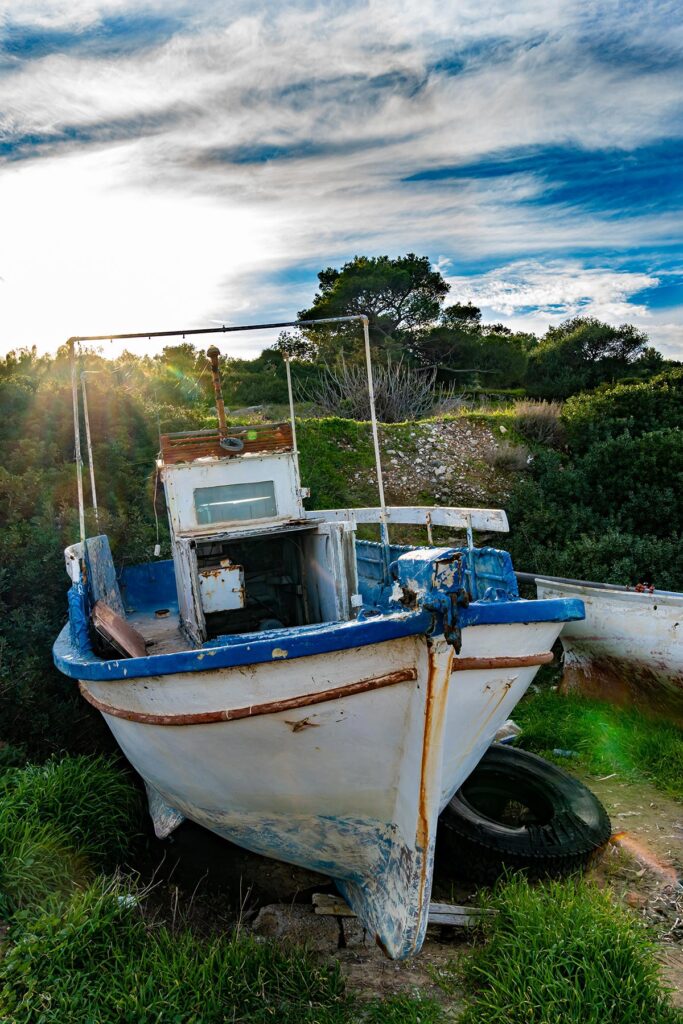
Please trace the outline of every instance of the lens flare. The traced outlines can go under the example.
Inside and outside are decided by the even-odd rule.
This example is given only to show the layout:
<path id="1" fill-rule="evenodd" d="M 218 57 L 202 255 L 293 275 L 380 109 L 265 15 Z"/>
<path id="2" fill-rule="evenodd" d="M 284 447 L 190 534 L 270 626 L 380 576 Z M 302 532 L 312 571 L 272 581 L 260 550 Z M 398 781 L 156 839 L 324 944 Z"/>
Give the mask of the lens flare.
<path id="1" fill-rule="evenodd" d="M 613 835 L 610 842 L 619 847 L 637 859 L 640 863 L 665 880 L 669 884 L 675 886 L 681 885 L 676 869 L 659 858 L 651 849 L 627 832 L 620 832 Z"/>

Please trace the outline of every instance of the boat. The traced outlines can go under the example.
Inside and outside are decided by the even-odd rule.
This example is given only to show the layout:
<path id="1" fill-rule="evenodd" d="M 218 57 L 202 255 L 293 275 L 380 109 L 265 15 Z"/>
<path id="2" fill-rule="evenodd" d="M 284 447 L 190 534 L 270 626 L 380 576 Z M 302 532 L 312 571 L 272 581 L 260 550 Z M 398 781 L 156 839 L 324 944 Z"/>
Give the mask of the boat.
<path id="1" fill-rule="evenodd" d="M 566 622 L 560 635 L 563 651 L 562 690 L 624 706 L 632 705 L 646 712 L 665 716 L 683 727 L 683 593 L 658 590 L 651 586 L 628 587 L 589 581 L 533 575 L 539 599 L 575 598 L 584 602 L 585 619 Z"/>
<path id="2" fill-rule="evenodd" d="M 156 834 L 163 838 L 187 818 L 254 852 L 328 874 L 369 933 L 391 959 L 418 953 L 427 925 L 438 815 L 476 765 L 544 662 L 564 623 L 584 616 L 578 599 L 520 600 L 509 553 L 473 542 L 475 530 L 490 536 L 508 529 L 504 510 L 446 507 L 390 507 L 385 502 L 373 394 L 367 317 L 357 317 L 364 330 L 379 497 L 378 507 L 307 510 L 300 480 L 290 374 L 290 422 L 236 426 L 227 424 L 220 388 L 217 348 L 208 349 L 216 394 L 217 428 L 162 435 L 157 466 L 167 503 L 173 557 L 116 571 L 107 537 L 85 535 L 76 370 L 72 367 L 81 539 L 67 548 L 69 619 L 54 644 L 54 663 L 77 682 L 84 698 L 100 711 L 127 758 L 144 780 Z M 424 547 L 391 543 L 389 532 L 395 524 L 423 526 L 428 533 Z M 462 545 L 433 544 L 432 528 L 444 526 L 467 536 Z M 359 539 L 356 527 L 375 523 L 379 540 Z"/>

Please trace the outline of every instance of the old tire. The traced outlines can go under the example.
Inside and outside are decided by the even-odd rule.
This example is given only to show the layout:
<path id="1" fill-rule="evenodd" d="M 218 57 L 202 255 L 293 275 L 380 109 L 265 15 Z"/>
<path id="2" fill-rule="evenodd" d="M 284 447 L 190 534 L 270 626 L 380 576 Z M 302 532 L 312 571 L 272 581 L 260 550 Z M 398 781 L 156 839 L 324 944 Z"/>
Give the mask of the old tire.
<path id="1" fill-rule="evenodd" d="M 506 868 L 523 869 L 533 876 L 565 874 L 584 866 L 594 852 L 606 843 L 611 834 L 611 825 L 604 807 L 589 789 L 562 769 L 531 753 L 494 743 L 444 810 L 440 819 L 437 849 L 440 868 L 464 877 L 492 879 Z"/>

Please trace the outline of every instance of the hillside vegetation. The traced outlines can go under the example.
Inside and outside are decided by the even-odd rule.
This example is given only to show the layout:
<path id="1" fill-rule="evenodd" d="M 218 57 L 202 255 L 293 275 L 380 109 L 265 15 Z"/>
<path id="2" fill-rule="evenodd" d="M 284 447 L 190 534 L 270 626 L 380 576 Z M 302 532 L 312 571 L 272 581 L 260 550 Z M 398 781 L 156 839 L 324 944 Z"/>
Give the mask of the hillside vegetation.
<path id="1" fill-rule="evenodd" d="M 533 405 L 466 410 L 451 416 L 383 427 L 384 462 L 390 502 L 502 505 L 508 510 L 513 531 L 505 541 L 520 569 L 625 583 L 652 581 L 660 588 L 683 588 L 682 512 L 679 497 L 683 483 L 683 369 L 671 369 L 649 381 L 621 384 L 570 399 L 564 406 Z M 107 732 L 69 682 L 52 668 L 51 644 L 65 618 L 67 581 L 61 549 L 77 537 L 77 506 L 69 370 L 65 352 L 52 359 L 25 353 L 0 362 L 0 400 L 7 413 L 0 423 L 3 465 L 0 469 L 0 605 L 4 626 L 0 640 L 0 738 L 42 756 L 55 750 L 92 751 L 110 743 Z M 126 355 L 110 363 L 93 354 L 82 357 L 81 368 L 98 371 L 86 378 L 101 515 L 99 529 L 109 535 L 118 565 L 151 559 L 158 523 L 163 558 L 170 554 L 162 488 L 154 483 L 159 431 L 213 425 L 208 375 L 201 376 L 203 356 L 185 345 L 152 359 Z M 307 416 L 298 425 L 303 480 L 311 489 L 310 508 L 377 503 L 369 425 L 351 420 Z M 93 515 L 87 512 L 87 532 L 96 532 Z M 405 538 L 423 542 L 423 534 Z"/>

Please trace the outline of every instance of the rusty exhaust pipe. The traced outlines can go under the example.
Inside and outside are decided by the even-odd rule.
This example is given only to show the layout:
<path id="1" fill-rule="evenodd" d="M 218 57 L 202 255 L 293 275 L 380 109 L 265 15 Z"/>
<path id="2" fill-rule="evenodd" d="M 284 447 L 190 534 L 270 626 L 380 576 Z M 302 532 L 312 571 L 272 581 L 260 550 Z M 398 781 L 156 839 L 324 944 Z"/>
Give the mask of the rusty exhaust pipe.
<path id="1" fill-rule="evenodd" d="M 214 344 L 207 351 L 207 356 L 211 366 L 212 378 L 216 401 L 216 408 L 219 427 L 219 435 L 221 440 L 227 436 L 227 429 L 220 377 L 218 362 L 220 351 Z"/>

